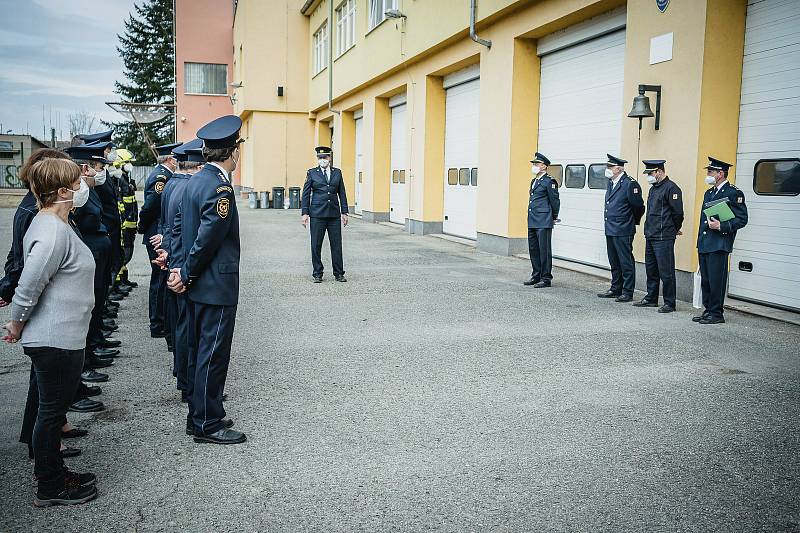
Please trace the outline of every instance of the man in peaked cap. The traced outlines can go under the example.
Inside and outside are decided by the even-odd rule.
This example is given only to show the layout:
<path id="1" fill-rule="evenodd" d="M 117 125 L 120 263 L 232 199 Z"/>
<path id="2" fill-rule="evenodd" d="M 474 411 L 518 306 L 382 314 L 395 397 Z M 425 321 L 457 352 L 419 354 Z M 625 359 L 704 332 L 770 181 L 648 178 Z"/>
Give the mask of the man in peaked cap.
<path id="1" fill-rule="evenodd" d="M 550 287 L 552 280 L 552 250 L 551 239 L 554 223 L 558 216 L 560 208 L 560 202 L 558 190 L 558 184 L 547 172 L 547 168 L 550 164 L 550 159 L 537 151 L 531 161 L 533 177 L 531 181 L 529 192 L 528 225 L 528 244 L 532 270 L 530 279 L 524 282 L 524 285 L 539 288 Z"/>
<path id="2" fill-rule="evenodd" d="M 611 287 L 607 292 L 597 294 L 602 298 L 614 298 L 618 302 L 632 302 L 635 285 L 635 265 L 632 248 L 636 228 L 644 212 L 644 204 L 640 186 L 635 179 L 627 175 L 623 167 L 628 161 L 607 153 L 607 166 L 605 174 L 609 182 L 605 196 L 604 222 L 608 257 L 612 273 Z"/>
<path id="3" fill-rule="evenodd" d="M 187 390 L 189 409 L 186 428 L 197 443 L 237 444 L 247 440 L 243 433 L 230 429 L 234 422 L 224 417 L 223 394 L 230 358 L 231 347 L 238 301 L 240 244 L 238 214 L 230 175 L 238 165 L 241 121 L 237 116 L 229 115 L 214 120 L 200 129 L 196 134 L 204 142 L 203 155 L 208 162 L 186 184 L 180 209 L 181 266 L 171 266 L 168 287 L 176 293 L 186 292 L 190 341 L 187 375 Z"/>
<path id="4" fill-rule="evenodd" d="M 322 245 L 326 231 L 329 239 L 334 276 L 337 282 L 346 282 L 342 253 L 342 225 L 346 226 L 348 222 L 348 207 L 345 187 L 340 169 L 331 166 L 332 151 L 330 147 L 320 146 L 315 148 L 318 165 L 308 170 L 302 193 L 301 208 L 301 223 L 305 226 L 310 223 L 312 262 L 312 275 L 314 283 L 322 282 L 324 268 L 321 258 Z"/>
<path id="5" fill-rule="evenodd" d="M 748 213 L 743 192 L 728 182 L 728 175 L 731 164 L 709 156 L 709 163 L 706 167 L 707 173 L 705 181 L 711 187 L 705 192 L 701 209 L 697 245 L 701 278 L 702 297 L 704 312 L 691 320 L 704 324 L 713 324 L 724 323 L 723 310 L 724 299 L 727 286 L 728 266 L 728 257 L 732 250 L 737 231 L 745 227 L 748 221 Z M 726 202 L 735 218 L 723 221 L 720 217 L 708 217 L 704 211 L 719 202 Z"/>
<path id="6" fill-rule="evenodd" d="M 644 172 L 651 187 L 648 196 L 644 232 L 646 240 L 645 255 L 645 262 L 647 281 L 647 293 L 642 300 L 633 304 L 637 307 L 658 307 L 659 283 L 663 284 L 664 305 L 658 309 L 659 314 L 674 312 L 676 307 L 676 291 L 674 245 L 676 237 L 681 234 L 681 228 L 684 218 L 681 189 L 665 174 L 665 160 L 643 160 Z"/>
<path id="7" fill-rule="evenodd" d="M 177 162 L 172 154 L 172 149 L 177 147 L 181 143 L 173 143 L 156 147 L 155 150 L 158 156 L 158 163 L 145 181 L 144 202 L 139 214 L 139 233 L 143 235 L 143 243 L 147 250 L 148 256 L 151 262 L 156 259 L 157 255 L 150 239 L 156 235 L 159 221 L 161 201 L 161 195 L 167 182 L 172 176 L 177 167 Z M 159 296 L 164 279 L 161 269 L 157 266 L 151 263 L 151 275 L 149 287 L 149 313 L 151 337 L 157 338 L 166 337 L 166 331 L 164 321 L 163 307 L 160 302 L 163 298 Z"/>

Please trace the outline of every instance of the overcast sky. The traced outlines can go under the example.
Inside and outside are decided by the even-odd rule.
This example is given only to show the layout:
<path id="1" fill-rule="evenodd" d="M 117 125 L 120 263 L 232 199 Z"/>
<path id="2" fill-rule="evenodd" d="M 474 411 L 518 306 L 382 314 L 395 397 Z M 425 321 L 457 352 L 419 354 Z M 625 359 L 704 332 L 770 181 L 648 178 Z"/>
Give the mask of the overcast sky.
<path id="1" fill-rule="evenodd" d="M 96 131 L 99 127 L 99 119 L 116 120 L 121 118 L 104 104 L 117 99 L 113 92 L 114 81 L 123 79 L 122 65 L 116 50 L 118 43 L 117 34 L 122 34 L 124 21 L 133 8 L 134 0 L 0 0 L 0 93 L 0 121 L 3 133 L 10 129 L 15 133 L 30 133 L 40 139 L 43 135 L 42 105 L 45 106 L 45 127 L 49 133 L 52 109 L 52 126 L 59 131 L 57 119 L 60 112 L 60 129 L 64 138 L 68 135 L 68 115 L 76 111 L 84 111 L 98 118 Z"/>

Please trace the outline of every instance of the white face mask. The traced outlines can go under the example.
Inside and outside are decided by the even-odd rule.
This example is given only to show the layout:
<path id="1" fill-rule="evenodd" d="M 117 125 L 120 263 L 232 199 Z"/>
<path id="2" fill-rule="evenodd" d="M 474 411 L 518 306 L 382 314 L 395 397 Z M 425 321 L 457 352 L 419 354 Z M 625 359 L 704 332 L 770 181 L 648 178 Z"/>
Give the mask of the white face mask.
<path id="1" fill-rule="evenodd" d="M 612 169 L 608 168 L 606 168 L 604 172 L 605 177 L 609 179 L 613 179 L 614 177 L 614 175 Z"/>
<path id="2" fill-rule="evenodd" d="M 650 174 L 648 175 L 647 176 L 647 182 L 651 185 L 655 184 L 657 181 L 657 179 L 655 175 Z"/>
<path id="3" fill-rule="evenodd" d="M 705 178 L 705 182 L 709 185 L 714 185 L 716 182 L 716 177 L 708 175 Z"/>
<path id="4" fill-rule="evenodd" d="M 329 163 L 329 160 L 326 158 L 319 158 L 318 161 L 319 166 L 324 169 L 328 167 Z"/>
<path id="5" fill-rule="evenodd" d="M 73 206 L 77 208 L 82 207 L 88 201 L 90 189 L 85 181 L 82 179 L 78 190 L 67 189 L 73 193 L 73 200 L 62 200 L 56 201 L 53 203 L 65 203 L 72 202 Z"/>
<path id="6" fill-rule="evenodd" d="M 540 173 L 544 172 L 543 168 L 538 165 L 534 164 L 533 164 L 531 168 L 533 174 L 536 175 L 540 174 Z"/>
<path id="7" fill-rule="evenodd" d="M 123 166 L 124 171 L 130 173 L 133 171 L 133 165 L 130 163 L 125 163 Z"/>
<path id="8" fill-rule="evenodd" d="M 100 186 L 104 184 L 106 182 L 107 176 L 106 171 L 104 168 L 103 170 L 97 171 L 94 177 L 95 183 L 96 186 Z"/>
<path id="9" fill-rule="evenodd" d="M 111 167 L 113 168 L 108 169 L 108 174 L 114 177 L 118 178 L 122 177 L 123 173 L 121 169 L 115 167 Z"/>

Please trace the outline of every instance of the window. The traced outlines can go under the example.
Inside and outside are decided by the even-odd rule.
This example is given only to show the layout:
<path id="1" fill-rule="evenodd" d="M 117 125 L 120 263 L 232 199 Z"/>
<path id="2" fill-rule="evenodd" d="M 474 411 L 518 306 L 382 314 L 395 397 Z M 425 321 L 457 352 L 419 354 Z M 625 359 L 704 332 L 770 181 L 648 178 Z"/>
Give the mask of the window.
<path id="1" fill-rule="evenodd" d="M 227 95 L 227 65 L 223 64 L 217 64 L 195 63 L 186 62 L 184 65 L 185 81 L 185 94 Z"/>
<path id="2" fill-rule="evenodd" d="M 385 12 L 392 9 L 397 9 L 397 0 L 369 0 L 370 11 L 369 16 L 369 30 L 373 29 L 386 19 Z"/>
<path id="3" fill-rule="evenodd" d="M 470 182 L 470 168 L 460 168 L 459 171 L 459 184 L 464 186 L 468 186 Z"/>
<path id="4" fill-rule="evenodd" d="M 478 173 L 478 169 L 477 168 L 473 168 L 471 169 L 471 173 L 470 182 L 471 186 L 477 186 Z"/>
<path id="5" fill-rule="evenodd" d="M 608 178 L 605 177 L 605 171 L 607 167 L 606 163 L 591 164 L 589 168 L 588 187 L 591 189 L 606 189 L 608 185 Z"/>
<path id="6" fill-rule="evenodd" d="M 359 183 L 363 183 L 363 172 L 359 171 L 358 174 L 358 181 Z"/>
<path id="7" fill-rule="evenodd" d="M 558 187 L 562 187 L 563 177 L 563 166 L 559 164 L 560 165 L 548 165 L 547 173 L 557 182 Z"/>
<path id="8" fill-rule="evenodd" d="M 449 168 L 448 171 L 447 175 L 448 181 L 448 185 L 458 185 L 458 169 L 454 168 Z"/>
<path id="9" fill-rule="evenodd" d="M 753 189 L 757 195 L 778 195 L 795 196 L 800 194 L 800 159 L 777 159 L 773 160 L 761 160 L 757 162 L 754 168 Z"/>
<path id="10" fill-rule="evenodd" d="M 392 173 L 392 183 L 399 183 L 399 171 L 397 170 L 393 170 Z"/>
<path id="11" fill-rule="evenodd" d="M 336 10 L 336 25 L 337 47 L 336 49 L 337 57 L 343 54 L 355 44 L 356 0 L 345 0 Z"/>
<path id="12" fill-rule="evenodd" d="M 580 189 L 584 187 L 586 179 L 586 169 L 585 165 L 567 165 L 565 173 L 564 183 L 567 188 L 576 188 Z"/>
<path id="13" fill-rule="evenodd" d="M 328 26 L 326 21 L 316 32 L 313 37 L 313 74 L 316 75 L 326 68 L 328 61 Z"/>

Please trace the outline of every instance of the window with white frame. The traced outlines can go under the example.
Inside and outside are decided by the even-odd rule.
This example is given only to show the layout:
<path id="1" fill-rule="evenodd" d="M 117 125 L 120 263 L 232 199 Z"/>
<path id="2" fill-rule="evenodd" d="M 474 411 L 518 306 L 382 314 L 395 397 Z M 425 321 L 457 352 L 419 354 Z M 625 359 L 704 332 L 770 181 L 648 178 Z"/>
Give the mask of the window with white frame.
<path id="1" fill-rule="evenodd" d="M 356 0 L 344 0 L 336 10 L 336 17 L 337 45 L 336 49 L 337 57 L 341 55 L 351 48 L 355 43 Z"/>
<path id="2" fill-rule="evenodd" d="M 191 94 L 227 95 L 227 65 L 223 64 L 217 64 L 195 63 L 187 62 L 184 65 L 185 85 L 184 93 Z"/>
<path id="3" fill-rule="evenodd" d="M 385 13 L 387 10 L 398 9 L 398 0 L 369 0 L 370 11 L 369 16 L 369 28 L 370 30 L 379 25 L 382 21 L 386 19 Z"/>
<path id="4" fill-rule="evenodd" d="M 328 26 L 327 21 L 316 31 L 313 37 L 313 60 L 314 76 L 325 69 L 328 63 Z"/>

